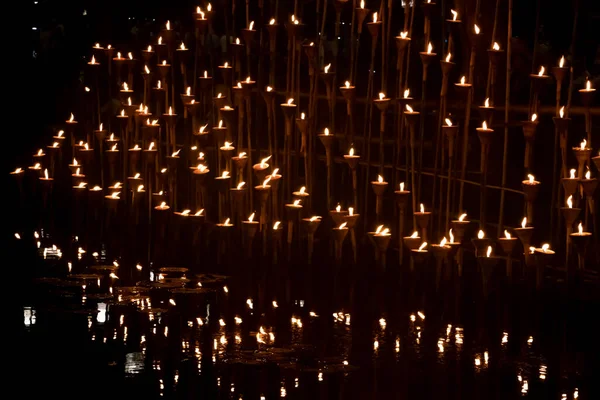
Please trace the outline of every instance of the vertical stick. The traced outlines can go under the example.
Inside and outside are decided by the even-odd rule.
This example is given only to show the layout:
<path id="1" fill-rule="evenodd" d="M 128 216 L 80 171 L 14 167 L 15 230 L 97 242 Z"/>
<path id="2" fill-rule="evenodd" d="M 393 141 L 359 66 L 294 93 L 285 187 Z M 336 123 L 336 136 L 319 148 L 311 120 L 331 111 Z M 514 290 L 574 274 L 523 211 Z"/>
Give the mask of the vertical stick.
<path id="1" fill-rule="evenodd" d="M 505 125 L 504 132 L 504 137 L 502 173 L 501 192 L 499 216 L 497 235 L 499 237 L 503 229 L 504 208 L 506 179 L 507 175 L 507 163 L 508 141 L 508 125 L 510 101 L 510 88 L 511 66 L 512 45 L 511 41 L 512 35 L 512 22 L 513 0 L 508 0 L 509 3 L 508 16 L 507 45 L 506 64 L 506 75 L 505 98 L 505 110 L 504 121 Z"/>

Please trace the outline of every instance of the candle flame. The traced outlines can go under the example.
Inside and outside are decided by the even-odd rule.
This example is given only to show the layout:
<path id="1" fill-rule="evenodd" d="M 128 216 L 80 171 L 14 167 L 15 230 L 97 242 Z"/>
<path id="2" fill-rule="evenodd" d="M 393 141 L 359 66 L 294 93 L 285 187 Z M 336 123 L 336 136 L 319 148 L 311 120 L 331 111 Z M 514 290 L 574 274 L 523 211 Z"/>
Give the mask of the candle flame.
<path id="1" fill-rule="evenodd" d="M 406 39 L 408 34 L 408 31 L 402 31 L 404 32 L 400 32 L 400 36 L 402 39 Z"/>
<path id="2" fill-rule="evenodd" d="M 500 47 L 498 43 L 496 42 L 494 42 L 492 47 L 493 49 L 494 50 L 499 51 L 500 49 Z"/>
<path id="3" fill-rule="evenodd" d="M 350 87 L 350 82 L 349 81 L 345 81 L 345 87 L 348 88 Z"/>
<path id="4" fill-rule="evenodd" d="M 305 194 L 306 187 L 304 186 L 303 186 L 299 189 L 299 193 L 301 194 Z"/>
<path id="5" fill-rule="evenodd" d="M 361 0 L 360 4 L 360 8 L 363 9 L 365 8 L 365 1 L 363 0 Z"/>
<path id="6" fill-rule="evenodd" d="M 245 182 L 243 181 L 239 183 L 238 184 L 236 188 L 237 190 L 241 190 L 245 184 Z"/>
<path id="7" fill-rule="evenodd" d="M 491 255 L 492 251 L 492 247 L 490 246 L 488 246 L 486 254 L 486 256 L 488 259 Z"/>
<path id="8" fill-rule="evenodd" d="M 95 56 L 93 54 L 90 64 L 96 64 Z"/>
<path id="9" fill-rule="evenodd" d="M 526 228 L 527 224 L 527 217 L 524 217 L 521 223 L 521 226 L 523 229 Z"/>
<path id="10" fill-rule="evenodd" d="M 453 21 L 457 21 L 458 13 L 458 12 L 452 9 L 450 10 L 451 12 L 453 17 L 452 18 Z"/>
<path id="11" fill-rule="evenodd" d="M 562 106 L 559 111 L 560 118 L 564 118 L 564 108 L 566 107 Z"/>
<path id="12" fill-rule="evenodd" d="M 476 35 L 480 34 L 480 29 L 478 25 L 476 24 L 474 24 L 474 32 Z"/>
<path id="13" fill-rule="evenodd" d="M 273 230 L 275 230 L 279 229 L 279 227 L 281 223 L 280 221 L 276 221 L 273 225 Z"/>
<path id="14" fill-rule="evenodd" d="M 221 177 L 222 178 L 228 178 L 229 176 L 229 171 L 223 171 Z"/>
<path id="15" fill-rule="evenodd" d="M 312 216 L 309 220 L 309 222 L 313 222 L 317 221 L 322 217 L 318 216 Z"/>
<path id="16" fill-rule="evenodd" d="M 74 117 L 73 113 L 71 113 L 70 118 L 68 122 L 72 122 L 70 123 L 74 122 Z"/>
<path id="17" fill-rule="evenodd" d="M 589 166 L 586 172 L 585 177 L 586 180 L 590 180 L 591 178 L 591 172 L 589 168 Z"/>
<path id="18" fill-rule="evenodd" d="M 347 223 L 348 222 L 345 222 L 341 224 L 340 225 L 338 228 L 339 230 L 346 229 Z"/>
<path id="19" fill-rule="evenodd" d="M 236 45 L 240 45 L 240 39 L 238 38 L 236 38 L 235 43 Z"/>
<path id="20" fill-rule="evenodd" d="M 581 150 L 585 150 L 586 148 L 587 142 L 588 141 L 584 138 L 582 142 L 580 144 L 580 148 Z"/>
<path id="21" fill-rule="evenodd" d="M 545 67 L 544 66 L 540 66 L 539 73 L 538 71 L 538 76 L 540 76 L 540 77 L 544 75 L 545 69 Z"/>
<path id="22" fill-rule="evenodd" d="M 194 215 L 195 216 L 201 216 L 203 214 L 204 210 L 205 209 L 201 209 L 197 211 Z"/>
<path id="23" fill-rule="evenodd" d="M 272 92 L 273 90 L 274 89 L 270 86 L 267 86 L 266 91 L 268 92 Z"/>
<path id="24" fill-rule="evenodd" d="M 128 52 L 128 58 L 131 60 L 133 60 L 133 56 L 131 52 Z"/>
<path id="25" fill-rule="evenodd" d="M 384 178 L 380 175 L 378 175 L 378 182 L 380 183 L 384 183 Z"/>
<path id="26" fill-rule="evenodd" d="M 379 100 L 383 100 L 385 98 L 385 94 L 382 92 L 380 92 L 379 95 Z"/>
<path id="27" fill-rule="evenodd" d="M 452 55 L 451 53 L 448 53 L 445 58 L 446 63 L 447 62 L 450 62 Z"/>
<path id="28" fill-rule="evenodd" d="M 49 179 L 48 170 L 49 169 L 45 169 L 44 172 L 45 179 Z"/>
<path id="29" fill-rule="evenodd" d="M 295 99 L 292 98 L 288 99 L 287 103 L 288 105 L 292 105 L 294 101 L 294 100 Z"/>
<path id="30" fill-rule="evenodd" d="M 231 144 L 233 143 L 226 141 L 225 140 L 224 145 L 223 147 L 227 149 L 231 148 Z"/>
<path id="31" fill-rule="evenodd" d="M 573 197 L 574 196 L 570 195 L 567 200 L 567 204 L 568 208 L 573 208 Z"/>
<path id="32" fill-rule="evenodd" d="M 348 208 L 349 216 L 353 216 L 354 214 L 354 208 L 352 207 L 350 207 Z"/>
<path id="33" fill-rule="evenodd" d="M 16 174 L 18 174 L 22 172 L 23 171 L 22 168 L 16 168 L 13 173 Z"/>
<path id="34" fill-rule="evenodd" d="M 583 227 L 581 221 L 578 226 L 578 231 L 581 236 L 583 233 Z"/>
<path id="35" fill-rule="evenodd" d="M 591 81 L 590 80 L 586 80 L 586 90 L 590 91 L 592 89 L 591 85 Z"/>
<path id="36" fill-rule="evenodd" d="M 117 59 L 121 59 L 122 57 L 121 56 L 121 52 L 117 52 Z"/>
<path id="37" fill-rule="evenodd" d="M 331 63 L 330 63 L 324 67 L 324 73 L 328 74 L 326 73 L 328 73 L 331 66 Z"/>
<path id="38" fill-rule="evenodd" d="M 575 173 L 576 175 L 576 169 L 571 169 L 570 172 L 570 179 L 576 179 Z"/>
<path id="39" fill-rule="evenodd" d="M 246 156 L 246 152 L 241 152 L 238 154 L 238 158 L 244 158 Z"/>
<path id="40" fill-rule="evenodd" d="M 139 179 L 141 175 L 140 173 L 136 173 L 133 178 L 135 179 Z"/>
<path id="41" fill-rule="evenodd" d="M 275 25 L 276 21 L 275 18 L 272 18 L 269 23 L 271 25 Z"/>
<path id="42" fill-rule="evenodd" d="M 137 190 L 137 192 L 140 192 L 144 191 L 144 185 L 138 185 Z"/>
<path id="43" fill-rule="evenodd" d="M 121 192 L 114 192 L 111 194 L 111 198 L 115 199 L 119 199 L 119 197 L 118 197 L 120 193 Z"/>
<path id="44" fill-rule="evenodd" d="M 57 137 L 62 137 L 64 134 L 64 130 L 60 130 L 57 135 Z"/>
<path id="45" fill-rule="evenodd" d="M 112 146 L 111 151 L 117 151 L 117 145 L 116 143 Z"/>
<path id="46" fill-rule="evenodd" d="M 528 174 L 529 185 L 530 184 L 534 184 L 535 182 L 534 176 L 532 174 Z"/>
<path id="47" fill-rule="evenodd" d="M 439 245 L 440 247 L 444 247 L 446 245 L 447 241 L 446 237 L 442 237 L 444 238 L 442 239 Z"/>
<path id="48" fill-rule="evenodd" d="M 427 246 L 427 242 L 423 242 L 418 249 L 418 251 L 424 251 L 424 250 Z"/>
<path id="49" fill-rule="evenodd" d="M 327 128 L 324 129 L 324 134 L 325 136 L 329 136 L 330 134 L 329 129 Z"/>
<path id="50" fill-rule="evenodd" d="M 418 235 L 418 231 L 414 231 L 412 235 L 411 234 L 410 238 L 416 238 L 420 237 Z"/>
<path id="51" fill-rule="evenodd" d="M 253 222 L 255 215 L 254 211 L 248 218 L 249 223 L 250 222 Z"/>
<path id="52" fill-rule="evenodd" d="M 559 67 L 562 68 L 563 68 L 565 61 L 565 57 L 563 56 L 565 55 L 561 56 L 561 58 L 559 62 Z"/>
<path id="53" fill-rule="evenodd" d="M 453 231 L 451 228 L 449 231 L 450 241 L 450 243 L 454 243 L 454 236 Z"/>
<path id="54" fill-rule="evenodd" d="M 229 226 L 231 225 L 230 222 L 230 218 L 227 218 L 224 223 L 223 225 L 225 226 Z"/>
<path id="55" fill-rule="evenodd" d="M 427 52 L 428 54 L 432 54 L 433 47 L 431 42 L 428 43 Z"/>
<path id="56" fill-rule="evenodd" d="M 203 172 L 207 170 L 207 166 L 202 164 L 198 164 L 197 169 L 198 170 L 201 172 Z"/>
<path id="57" fill-rule="evenodd" d="M 170 26 L 170 21 L 169 19 L 166 23 L 166 30 L 170 30 L 171 29 Z"/>
<path id="58" fill-rule="evenodd" d="M 267 157 L 262 159 L 260 163 L 260 167 L 262 168 L 266 168 L 270 165 L 266 162 L 270 160 L 272 156 L 271 155 Z"/>
<path id="59" fill-rule="evenodd" d="M 403 192 L 405 187 L 405 183 L 403 182 L 402 181 L 399 185 L 400 191 Z"/>
<path id="60" fill-rule="evenodd" d="M 378 14 L 379 13 L 375 12 L 373 14 L 373 23 L 376 23 L 378 18 Z"/>
<path id="61" fill-rule="evenodd" d="M 251 21 L 249 25 L 249 30 L 253 30 L 254 25 L 254 21 Z"/>
<path id="62" fill-rule="evenodd" d="M 211 3 L 208 3 L 207 7 L 207 11 L 210 12 L 212 11 L 212 7 Z"/>
<path id="63" fill-rule="evenodd" d="M 300 206 L 300 204 L 301 200 L 299 199 L 298 199 L 294 201 L 293 204 L 295 206 Z"/>
<path id="64" fill-rule="evenodd" d="M 544 243 L 546 244 L 543 244 L 541 248 L 543 250 L 541 251 L 545 253 L 549 252 L 550 249 L 550 245 L 548 243 Z"/>
<path id="65" fill-rule="evenodd" d="M 268 184 L 272 178 L 270 174 L 269 177 L 268 175 L 262 184 L 262 187 L 265 188 L 269 185 Z"/>
<path id="66" fill-rule="evenodd" d="M 37 153 L 38 156 L 40 156 L 44 155 L 43 151 L 44 150 L 40 149 L 39 150 Z"/>
<path id="67" fill-rule="evenodd" d="M 173 115 L 172 106 L 170 106 L 168 112 L 169 115 Z"/>
<path id="68" fill-rule="evenodd" d="M 485 236 L 485 234 L 483 230 L 479 230 L 478 234 L 477 235 L 478 239 L 483 239 Z"/>
<path id="69" fill-rule="evenodd" d="M 304 120 L 306 116 L 304 112 L 302 112 L 301 115 L 301 120 Z"/>
<path id="70" fill-rule="evenodd" d="M 484 130 L 488 130 L 487 123 L 486 121 L 483 121 L 482 125 L 482 129 Z"/>
<path id="71" fill-rule="evenodd" d="M 162 63 L 163 66 L 166 66 L 167 65 L 167 61 L 165 60 L 163 60 Z"/>
<path id="72" fill-rule="evenodd" d="M 80 182 L 77 187 L 79 188 L 83 188 L 88 184 L 85 182 Z"/>
<path id="73" fill-rule="evenodd" d="M 76 176 L 80 175 L 80 168 L 77 168 L 75 173 L 74 176 Z"/>
<path id="74" fill-rule="evenodd" d="M 423 204 L 421 202 L 420 207 L 420 212 L 423 213 L 425 212 L 425 209 Z"/>
<path id="75" fill-rule="evenodd" d="M 379 234 L 383 228 L 385 226 L 383 225 L 379 225 L 376 230 L 375 233 L 375 234 Z"/>
<path id="76" fill-rule="evenodd" d="M 100 44 L 98 43 L 96 43 L 94 47 L 97 48 L 101 48 Z"/>
<path id="77" fill-rule="evenodd" d="M 506 239 L 511 239 L 512 237 L 510 233 L 506 230 L 504 230 L 504 234 Z"/>
<path id="78" fill-rule="evenodd" d="M 406 108 L 407 112 L 412 113 L 414 112 L 413 108 L 408 104 L 406 104 Z"/>
<path id="79" fill-rule="evenodd" d="M 335 209 L 337 213 L 341 212 L 341 206 L 342 205 L 338 204 Z"/>
<path id="80" fill-rule="evenodd" d="M 467 217 L 467 213 L 464 213 L 460 215 L 458 221 L 463 222 L 464 222 L 466 217 Z"/>

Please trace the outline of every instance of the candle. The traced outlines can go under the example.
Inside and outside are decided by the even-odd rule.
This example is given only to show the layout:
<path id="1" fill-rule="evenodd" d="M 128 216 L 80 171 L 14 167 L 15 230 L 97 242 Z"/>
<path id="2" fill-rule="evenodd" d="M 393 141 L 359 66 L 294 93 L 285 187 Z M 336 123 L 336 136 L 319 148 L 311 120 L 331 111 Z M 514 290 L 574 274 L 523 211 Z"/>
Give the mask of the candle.
<path id="1" fill-rule="evenodd" d="M 163 201 L 157 206 L 153 208 L 156 210 L 161 211 L 165 211 L 170 209 L 170 207 L 167 203 Z"/>
<path id="2" fill-rule="evenodd" d="M 298 199 L 302 200 L 310 195 L 308 194 L 310 193 L 306 192 L 306 188 L 307 187 L 303 186 L 297 191 L 295 191 L 292 193 L 295 198 L 300 198 Z"/>

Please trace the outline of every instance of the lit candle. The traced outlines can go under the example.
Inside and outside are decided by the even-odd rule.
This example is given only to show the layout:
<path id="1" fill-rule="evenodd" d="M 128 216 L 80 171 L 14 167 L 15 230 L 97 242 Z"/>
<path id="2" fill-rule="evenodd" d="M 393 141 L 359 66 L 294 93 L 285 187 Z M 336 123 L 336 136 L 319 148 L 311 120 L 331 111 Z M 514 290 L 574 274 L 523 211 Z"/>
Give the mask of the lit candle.
<path id="1" fill-rule="evenodd" d="M 310 193 L 306 192 L 306 188 L 307 187 L 303 186 L 297 191 L 295 191 L 292 193 L 294 198 L 302 200 L 307 197 L 310 195 L 308 194 Z"/>

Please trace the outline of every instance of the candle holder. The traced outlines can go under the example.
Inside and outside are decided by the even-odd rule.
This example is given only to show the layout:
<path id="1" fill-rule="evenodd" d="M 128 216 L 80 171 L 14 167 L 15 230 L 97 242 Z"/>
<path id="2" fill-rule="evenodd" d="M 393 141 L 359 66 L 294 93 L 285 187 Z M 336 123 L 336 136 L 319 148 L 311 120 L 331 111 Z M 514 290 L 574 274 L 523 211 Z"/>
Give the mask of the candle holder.
<path id="1" fill-rule="evenodd" d="M 357 175 L 356 168 L 358 165 L 360 159 L 360 155 L 355 155 L 352 148 L 350 154 L 346 154 L 343 156 L 344 160 L 348 165 L 350 169 L 352 176 L 352 183 L 354 202 L 355 205 L 358 204 L 357 185 Z"/>
<path id="2" fill-rule="evenodd" d="M 367 232 L 367 236 L 374 247 L 375 251 L 375 259 L 379 266 L 378 272 L 380 275 L 384 272 L 386 265 L 386 255 L 389 245 L 391 238 L 391 233 L 384 231 L 377 231 L 373 232 Z"/>
<path id="3" fill-rule="evenodd" d="M 348 215 L 348 211 L 344 210 L 341 210 L 340 206 L 339 205 L 336 209 L 330 210 L 329 209 L 329 214 L 331 217 L 335 226 L 338 226 L 345 222 L 346 218 Z"/>
<path id="4" fill-rule="evenodd" d="M 506 275 L 508 279 L 512 282 L 513 273 L 512 264 L 512 256 L 515 246 L 517 242 L 517 238 L 512 237 L 509 235 L 508 237 L 500 238 L 499 237 L 498 242 L 504 253 L 507 257 L 506 262 Z"/>
<path id="5" fill-rule="evenodd" d="M 260 218 L 260 229 L 264 234 L 264 241 L 266 241 L 266 229 L 263 229 L 267 222 L 267 202 L 272 186 L 264 183 L 254 187 L 255 191 L 258 193 L 260 202 L 261 209 Z"/>
<path id="6" fill-rule="evenodd" d="M 249 219 L 242 221 L 242 229 L 245 235 L 246 243 L 246 254 L 248 259 L 252 259 L 252 248 L 254 238 L 259 227 L 259 222 Z"/>
<path id="7" fill-rule="evenodd" d="M 354 107 L 356 100 L 356 87 L 351 85 L 348 81 L 345 86 L 341 86 L 339 89 L 346 103 L 346 112 L 348 119 L 348 123 L 350 135 L 347 139 L 347 143 L 353 143 L 354 139 L 354 123 L 353 125 L 354 117 Z"/>
<path id="8" fill-rule="evenodd" d="M 492 275 L 494 269 L 498 263 L 498 258 L 494 257 L 484 256 L 478 256 L 477 260 L 481 275 L 482 281 L 482 288 L 484 296 L 487 300 L 489 293 L 490 279 Z"/>
<path id="9" fill-rule="evenodd" d="M 292 138 L 293 124 L 296 112 L 297 106 L 288 100 L 288 102 L 280 104 L 282 110 L 285 118 L 285 126 L 284 149 L 284 175 L 287 177 L 291 177 L 291 154 Z M 284 191 L 290 188 L 285 186 Z"/>
<path id="10" fill-rule="evenodd" d="M 494 130 L 488 127 L 484 120 L 484 126 L 476 128 L 477 134 L 480 141 L 481 147 L 481 155 L 480 172 L 485 175 L 487 171 L 487 160 Z"/>
<path id="11" fill-rule="evenodd" d="M 294 224 L 298 219 L 303 206 L 301 205 L 299 199 L 293 202 L 295 203 L 285 204 L 284 208 L 286 212 L 287 228 L 287 249 L 288 261 L 292 260 L 291 259 L 291 246 L 293 238 Z"/>
<path id="12" fill-rule="evenodd" d="M 177 114 L 173 113 L 171 107 L 169 107 L 169 112 L 162 115 L 166 123 L 167 143 L 167 149 L 170 145 L 171 152 L 175 152 L 177 143 L 176 142 L 176 129 Z"/>
<path id="13" fill-rule="evenodd" d="M 559 142 L 561 151 L 562 165 L 562 176 L 566 175 L 567 168 L 566 167 L 567 151 L 568 131 L 571 119 L 569 118 L 565 118 L 563 113 L 561 112 L 559 117 L 553 117 L 553 121 L 558 132 L 559 136 Z M 564 107 L 560 109 L 562 111 Z"/>
<path id="14" fill-rule="evenodd" d="M 445 231 L 448 231 L 448 227 L 450 214 L 451 194 L 451 190 L 453 182 L 453 172 L 454 160 L 455 146 L 456 140 L 459 130 L 459 126 L 454 124 L 450 125 L 451 121 L 448 119 L 445 124 L 441 127 L 443 136 L 447 138 L 448 144 L 448 164 L 447 181 L 446 206 Z"/>
<path id="15" fill-rule="evenodd" d="M 540 90 L 549 82 L 550 76 L 545 74 L 544 73 L 544 67 L 541 67 L 540 72 L 536 74 L 530 74 L 530 78 L 532 83 L 533 91 L 533 98 L 532 102 L 533 106 L 533 112 L 536 113 L 538 112 L 538 99 Z"/>
<path id="16" fill-rule="evenodd" d="M 233 162 L 237 170 L 237 173 L 238 179 L 243 179 L 244 173 L 244 169 L 246 166 L 248 160 L 248 156 L 242 155 L 243 156 L 237 155 L 239 156 L 230 157 Z"/>
<path id="17" fill-rule="evenodd" d="M 428 226 L 430 221 L 430 218 L 432 213 L 427 211 L 422 211 L 418 212 L 413 212 L 414 218 L 415 218 L 417 227 L 422 231 L 422 239 L 423 241 L 427 241 L 428 236 L 427 235 Z"/>
<path id="18" fill-rule="evenodd" d="M 537 198 L 539 192 L 540 182 L 532 179 L 522 181 L 522 187 L 524 194 L 526 205 L 526 215 L 529 221 L 533 221 L 533 204 Z"/>
<path id="19" fill-rule="evenodd" d="M 436 274 L 435 283 L 436 291 L 439 291 L 440 284 L 441 282 L 442 270 L 444 263 L 447 263 L 449 255 L 452 249 L 449 245 L 445 245 L 445 241 L 439 244 L 434 244 L 431 246 L 436 262 L 436 270 L 435 268 Z M 448 266 L 448 272 L 450 269 Z"/>
<path id="20" fill-rule="evenodd" d="M 480 258 L 484 257 L 489 246 L 493 245 L 493 239 L 485 237 L 481 238 L 477 237 L 471 239 L 471 241 L 475 248 L 475 257 Z"/>
<path id="21" fill-rule="evenodd" d="M 492 119 L 495 109 L 495 107 L 489 105 L 489 99 L 486 99 L 486 103 L 483 104 L 485 105 L 478 106 L 478 109 L 480 117 L 482 121 L 486 121 L 489 124 L 491 124 Z"/>
<path id="22" fill-rule="evenodd" d="M 551 263 L 554 257 L 555 252 L 551 250 L 544 250 L 537 247 L 534 251 L 534 256 L 536 263 L 536 290 L 539 291 L 541 290 L 544 282 L 544 271 L 547 265 Z"/>
<path id="23" fill-rule="evenodd" d="M 578 163 L 578 173 L 577 175 L 579 179 L 583 179 L 584 175 L 584 170 L 586 165 L 589 165 L 592 149 L 585 146 L 585 142 L 583 142 L 581 147 L 573 147 L 572 149 L 577 159 Z"/>
<path id="24" fill-rule="evenodd" d="M 349 227 L 341 225 L 332 229 L 332 233 L 334 238 L 335 250 L 335 260 L 338 265 L 341 264 L 343 252 L 342 253 L 343 248 L 343 244 L 346 237 L 349 231 Z"/>
<path id="25" fill-rule="evenodd" d="M 524 166 L 526 170 L 530 169 L 533 163 L 533 145 L 535 141 L 535 137 L 537 129 L 538 123 L 537 119 L 533 120 L 523 121 L 523 126 L 522 124 L 524 138 L 526 143 L 525 151 Z"/>
<path id="26" fill-rule="evenodd" d="M 532 263 L 533 258 L 531 256 L 529 249 L 531 243 L 531 239 L 534 232 L 534 228 L 530 226 L 525 226 L 523 225 L 519 228 L 515 228 L 514 230 L 517 236 L 521 242 L 524 250 L 525 265 L 530 266 Z"/>
<path id="27" fill-rule="evenodd" d="M 376 181 L 371 181 L 371 186 L 376 197 L 376 218 L 379 223 L 382 217 L 383 211 L 383 196 L 388 185 L 388 182 L 383 181 L 383 179 L 379 176 L 380 179 Z"/>
<path id="28" fill-rule="evenodd" d="M 353 250 L 353 254 L 354 262 L 357 263 L 357 245 L 355 227 L 358 220 L 361 215 L 354 213 L 354 209 L 352 207 L 352 213 L 349 212 L 344 218 L 344 222 L 347 222 L 347 227 L 350 231 L 351 242 Z"/>
<path id="29" fill-rule="evenodd" d="M 591 87 L 591 82 L 587 79 L 585 88 L 579 90 L 579 92 L 583 106 L 585 107 L 585 123 L 588 143 L 589 143 L 591 147 L 592 138 L 591 133 L 592 131 L 591 118 L 591 106 L 593 102 L 596 90 L 596 89 Z"/>
<path id="30" fill-rule="evenodd" d="M 585 257 L 587 250 L 587 248 L 592 238 L 592 234 L 589 232 L 584 232 L 581 226 L 579 232 L 575 232 L 570 234 L 571 240 L 574 246 L 578 256 L 578 271 L 585 269 Z M 569 272 L 568 264 L 567 269 Z"/>
<path id="31" fill-rule="evenodd" d="M 332 162 L 331 147 L 335 139 L 333 135 L 329 134 L 329 131 L 326 127 L 325 133 L 317 134 L 319 139 L 325 148 L 326 152 L 327 181 L 327 202 L 326 202 L 328 209 L 331 205 L 331 176 Z"/>
<path id="32" fill-rule="evenodd" d="M 415 188 L 417 188 L 415 176 L 416 169 L 415 162 L 415 150 L 416 146 L 415 133 L 415 128 L 419 120 L 420 116 L 420 112 L 412 110 L 408 104 L 406 104 L 406 110 L 402 113 L 409 127 L 409 143 L 410 151 L 411 173 L 412 200 L 412 209 L 416 210 L 416 198 Z M 413 98 L 404 98 L 403 101 L 408 102 Z M 416 222 L 413 217 L 414 226 Z"/>
<path id="33" fill-rule="evenodd" d="M 577 189 L 579 186 L 580 179 L 576 177 L 575 176 L 575 169 L 571 169 L 571 177 L 567 178 L 561 178 L 561 183 L 562 183 L 565 194 L 566 198 L 575 194 Z"/>
<path id="34" fill-rule="evenodd" d="M 312 217 L 310 218 L 303 218 L 302 221 L 306 229 L 307 235 L 308 236 L 307 255 L 308 260 L 307 261 L 309 265 L 312 264 L 312 259 L 314 244 L 314 234 L 319 226 L 321 221 L 321 217 Z"/>
<path id="35" fill-rule="evenodd" d="M 560 210 L 565 222 L 566 232 L 566 261 L 567 259 L 566 265 L 568 265 L 569 255 L 570 255 L 571 239 L 571 234 L 573 229 L 573 225 L 575 221 L 579 216 L 581 209 L 579 208 L 565 207 L 561 207 Z"/>
<path id="36" fill-rule="evenodd" d="M 421 266 L 426 264 L 426 262 L 429 258 L 430 253 L 429 252 L 426 247 L 422 247 L 424 246 L 422 245 L 414 249 L 411 249 L 411 258 L 413 262 L 413 265 Z M 410 271 L 414 270 L 413 266 Z M 426 243 L 422 243 L 425 244 L 426 246 Z"/>
<path id="37" fill-rule="evenodd" d="M 402 187 L 401 190 L 394 191 L 396 203 L 398 207 L 399 211 L 398 234 L 399 241 L 398 245 L 399 253 L 399 261 L 401 265 L 404 257 L 403 244 L 404 227 L 405 223 L 405 214 L 408 203 L 409 203 L 410 191 L 405 190 L 404 191 Z"/>

